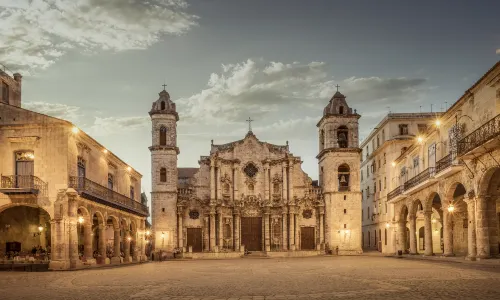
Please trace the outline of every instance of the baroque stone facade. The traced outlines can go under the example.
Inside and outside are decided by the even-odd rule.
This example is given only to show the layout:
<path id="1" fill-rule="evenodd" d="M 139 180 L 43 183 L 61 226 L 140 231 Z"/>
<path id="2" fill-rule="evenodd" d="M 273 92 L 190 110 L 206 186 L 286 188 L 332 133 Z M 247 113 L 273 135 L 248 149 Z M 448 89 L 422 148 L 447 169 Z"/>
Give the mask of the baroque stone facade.
<path id="1" fill-rule="evenodd" d="M 220 145 L 212 143 L 209 155 L 200 157 L 199 168 L 177 168 L 176 122 L 179 117 L 168 93 L 164 90 L 153 104 L 150 114 L 152 121 L 153 137 L 150 149 L 152 158 L 152 223 L 156 250 L 181 251 L 193 257 L 204 257 L 238 256 L 246 250 L 266 253 L 270 255 L 292 255 L 317 254 L 332 251 L 342 254 L 361 254 L 361 233 L 360 204 L 361 196 L 357 171 L 359 167 L 358 128 L 359 115 L 348 106 L 343 95 L 337 92 L 325 109 L 323 118 L 318 122 L 320 143 L 319 163 L 320 181 L 313 181 L 301 168 L 301 159 L 290 152 L 289 145 L 276 145 L 260 141 L 250 129 L 242 140 Z"/>

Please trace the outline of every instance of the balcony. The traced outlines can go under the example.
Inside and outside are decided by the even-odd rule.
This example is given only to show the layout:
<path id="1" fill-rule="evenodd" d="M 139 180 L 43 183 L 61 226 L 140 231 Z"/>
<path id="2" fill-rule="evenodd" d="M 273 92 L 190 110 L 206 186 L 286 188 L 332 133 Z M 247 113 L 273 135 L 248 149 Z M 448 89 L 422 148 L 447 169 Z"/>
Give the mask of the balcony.
<path id="1" fill-rule="evenodd" d="M 70 176 L 69 181 L 69 187 L 74 188 L 80 195 L 82 197 L 86 199 L 122 210 L 145 217 L 149 215 L 148 207 L 126 196 L 109 189 L 86 178 Z"/>
<path id="2" fill-rule="evenodd" d="M 388 193 L 387 198 L 388 201 L 394 200 L 395 201 L 403 198 L 406 196 L 403 194 L 404 190 L 404 185 L 400 185 L 392 191 Z"/>
<path id="3" fill-rule="evenodd" d="M 435 173 L 435 169 L 434 167 L 430 167 L 420 173 L 404 183 L 404 188 L 405 192 L 407 192 L 411 190 L 414 191 L 419 190 L 424 187 L 427 186 L 429 182 Z"/>
<path id="4" fill-rule="evenodd" d="M 3 176 L 2 174 L 1 179 L 0 188 L 0 192 L 8 195 L 23 194 L 39 195 L 43 196 L 47 196 L 48 184 L 43 181 L 39 178 L 33 175 L 15 175 Z"/>
<path id="5" fill-rule="evenodd" d="M 491 149 L 500 145 L 500 141 L 495 138 L 500 136 L 500 114 L 499 114 L 465 137 L 458 142 L 457 155 L 464 159 L 472 158 L 479 155 L 483 154 L 487 152 Z"/>
<path id="6" fill-rule="evenodd" d="M 455 162 L 454 161 L 451 153 L 441 159 L 437 162 L 436 163 L 436 170 L 434 178 L 438 179 L 443 177 L 452 175 L 462 169 L 461 165 Z"/>

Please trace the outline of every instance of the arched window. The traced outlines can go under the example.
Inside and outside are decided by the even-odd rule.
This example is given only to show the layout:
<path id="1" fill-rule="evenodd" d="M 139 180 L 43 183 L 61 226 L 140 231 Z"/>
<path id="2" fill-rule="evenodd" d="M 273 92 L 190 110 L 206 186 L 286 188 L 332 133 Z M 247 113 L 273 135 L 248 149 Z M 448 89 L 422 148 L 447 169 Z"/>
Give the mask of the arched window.
<path id="1" fill-rule="evenodd" d="M 166 140 L 167 130 L 165 126 L 161 126 L 160 131 L 160 144 L 161 146 L 165 146 L 166 144 Z"/>
<path id="2" fill-rule="evenodd" d="M 339 191 L 348 191 L 349 189 L 350 169 L 348 165 L 347 164 L 343 164 L 338 167 L 338 177 L 339 187 Z"/>
<path id="3" fill-rule="evenodd" d="M 160 182 L 166 182 L 167 180 L 167 175 L 166 168 L 161 168 L 160 171 Z"/>
<path id="4" fill-rule="evenodd" d="M 323 150 L 324 149 L 325 141 L 324 131 L 323 128 L 320 132 L 320 147 L 321 149 L 319 150 Z"/>
<path id="5" fill-rule="evenodd" d="M 345 107 L 341 106 L 339 108 L 339 114 L 344 114 L 344 108 Z"/>
<path id="6" fill-rule="evenodd" d="M 348 146 L 348 128 L 345 126 L 340 126 L 337 130 L 337 137 L 339 148 L 347 148 Z"/>
<path id="7" fill-rule="evenodd" d="M 162 101 L 160 107 L 161 105 L 161 110 L 165 110 L 165 103 L 166 102 Z"/>

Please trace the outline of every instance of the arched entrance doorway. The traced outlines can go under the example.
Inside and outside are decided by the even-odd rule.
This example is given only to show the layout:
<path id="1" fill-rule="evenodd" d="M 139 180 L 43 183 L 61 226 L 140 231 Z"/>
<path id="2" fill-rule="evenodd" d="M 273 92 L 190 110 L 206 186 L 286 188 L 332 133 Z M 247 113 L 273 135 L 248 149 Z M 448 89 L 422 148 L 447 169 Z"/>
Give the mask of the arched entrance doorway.
<path id="1" fill-rule="evenodd" d="M 482 258 L 499 255 L 500 251 L 499 247 L 500 239 L 499 237 L 500 227 L 500 170 L 499 166 L 486 171 L 479 185 L 479 194 L 476 201 L 477 223 L 477 255 Z"/>
<path id="2" fill-rule="evenodd" d="M 48 262 L 50 260 L 51 246 L 51 232 L 50 215 L 42 208 L 31 206 L 20 205 L 7 208 L 0 212 L 0 257 L 5 257 L 9 260 L 17 257 L 24 261 Z"/>
<path id="3" fill-rule="evenodd" d="M 447 196 L 448 203 L 447 207 L 444 211 L 443 219 L 444 223 L 444 254 L 447 256 L 458 255 L 463 256 L 467 255 L 468 245 L 468 220 L 467 205 L 464 200 L 466 195 L 466 190 L 464 185 L 460 183 L 453 184 L 448 192 L 448 198 Z"/>

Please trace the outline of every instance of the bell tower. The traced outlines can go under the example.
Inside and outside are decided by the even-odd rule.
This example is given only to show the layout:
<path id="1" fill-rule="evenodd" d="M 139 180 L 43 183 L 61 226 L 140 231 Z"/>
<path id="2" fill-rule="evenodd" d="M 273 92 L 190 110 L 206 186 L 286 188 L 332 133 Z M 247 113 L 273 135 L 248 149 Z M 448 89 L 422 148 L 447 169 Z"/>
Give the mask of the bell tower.
<path id="1" fill-rule="evenodd" d="M 152 209 L 151 213 L 152 217 L 152 228 L 156 250 L 160 250 L 171 251 L 177 247 L 177 179 L 178 181 L 177 159 L 179 152 L 177 145 L 177 132 L 176 128 L 179 117 L 176 111 L 176 105 L 171 101 L 169 93 L 165 89 L 165 84 L 163 89 L 159 94 L 159 99 L 153 102 L 152 108 L 149 114 L 152 121 L 152 144 L 149 148 L 151 155 L 152 189 L 151 195 Z"/>
<path id="2" fill-rule="evenodd" d="M 319 167 L 319 183 L 322 188 L 323 195 L 325 202 L 325 215 L 329 219 L 325 219 L 325 241 L 329 249 L 334 251 L 338 248 L 338 254 L 362 254 L 361 244 L 362 226 L 362 203 L 359 174 L 361 154 L 358 138 L 358 120 L 361 116 L 349 107 L 343 94 L 338 91 L 338 84 L 337 90 L 325 108 L 321 119 L 317 125 L 319 132 L 319 152 L 317 156 Z"/>

